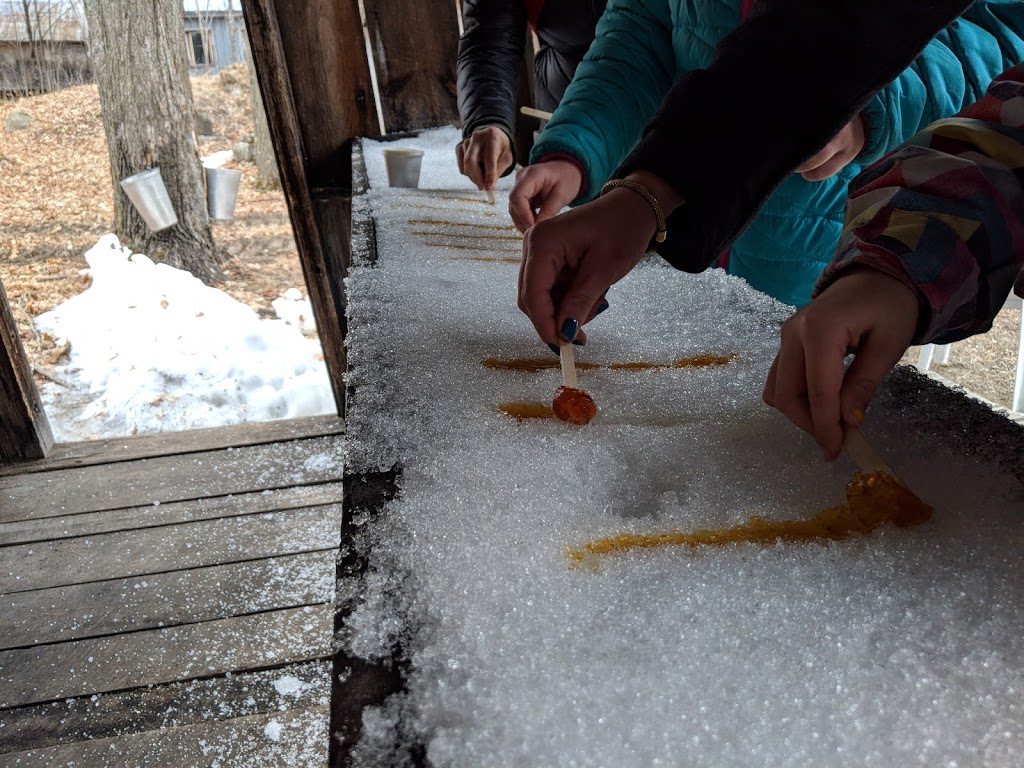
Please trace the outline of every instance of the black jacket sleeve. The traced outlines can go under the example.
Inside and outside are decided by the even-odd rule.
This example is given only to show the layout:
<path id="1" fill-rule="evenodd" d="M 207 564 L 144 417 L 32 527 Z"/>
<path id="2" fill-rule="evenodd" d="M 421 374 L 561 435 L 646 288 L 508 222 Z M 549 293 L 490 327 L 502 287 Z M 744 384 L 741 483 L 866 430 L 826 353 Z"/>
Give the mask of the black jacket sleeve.
<path id="1" fill-rule="evenodd" d="M 523 59 L 527 28 L 525 0 L 463 0 L 463 14 L 464 32 L 459 41 L 457 69 L 458 104 L 464 138 L 469 135 L 481 124 L 495 124 L 502 128 L 511 139 L 514 135 L 516 90 Z"/>
<path id="2" fill-rule="evenodd" d="M 616 173 L 619 178 L 642 168 L 668 181 L 688 201 L 668 218 L 668 239 L 657 250 L 675 267 L 693 272 L 704 270 L 731 244 L 789 172 L 825 145 L 876 93 L 911 63 L 932 37 L 964 11 L 970 0 L 759 0 L 748 20 L 720 42 L 711 68 L 691 72 L 679 79 L 646 129 L 643 138 Z"/>

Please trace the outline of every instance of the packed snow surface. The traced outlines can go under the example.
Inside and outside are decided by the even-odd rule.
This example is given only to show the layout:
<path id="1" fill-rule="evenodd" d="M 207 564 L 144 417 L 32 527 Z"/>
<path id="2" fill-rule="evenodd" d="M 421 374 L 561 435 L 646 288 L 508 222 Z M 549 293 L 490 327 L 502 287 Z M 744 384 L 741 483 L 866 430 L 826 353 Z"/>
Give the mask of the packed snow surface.
<path id="1" fill-rule="evenodd" d="M 505 212 L 508 178 L 493 208 L 453 170 L 454 128 L 397 143 L 426 150 L 419 191 L 386 188 L 379 143 L 365 142 L 365 161 L 373 188 L 354 205 L 374 216 L 379 259 L 359 248 L 349 283 L 350 404 L 346 458 L 353 473 L 400 469 L 400 495 L 375 515 L 365 511 L 357 546 L 370 555 L 362 602 L 340 637 L 348 653 L 367 659 L 390 657 L 396 647 L 412 661 L 406 692 L 365 710 L 359 764 L 399 766 L 410 745 L 423 744 L 432 766 L 1018 766 L 1024 763 L 1024 529 L 1022 480 L 1000 469 L 987 440 L 954 409 L 937 412 L 907 396 L 883 395 L 868 417 L 866 433 L 903 480 L 936 509 L 931 521 L 912 529 L 881 528 L 869 535 L 836 542 L 749 544 L 636 552 L 603 559 L 593 568 L 572 568 L 562 550 L 610 534 L 736 527 L 755 514 L 771 520 L 806 518 L 841 501 L 853 468 L 845 458 L 825 465 L 814 443 L 761 401 L 761 390 L 787 309 L 718 270 L 689 276 L 651 258 L 609 291 L 610 309 L 590 324 L 580 362 L 669 362 L 695 354 L 737 355 L 733 363 L 709 368 L 581 371 L 580 384 L 598 402 L 598 416 L 585 428 L 550 420 L 515 421 L 496 409 L 501 402 L 549 403 L 560 380 L 557 368 L 533 373 L 487 368 L 483 359 L 552 358 L 515 303 L 518 241 Z"/>

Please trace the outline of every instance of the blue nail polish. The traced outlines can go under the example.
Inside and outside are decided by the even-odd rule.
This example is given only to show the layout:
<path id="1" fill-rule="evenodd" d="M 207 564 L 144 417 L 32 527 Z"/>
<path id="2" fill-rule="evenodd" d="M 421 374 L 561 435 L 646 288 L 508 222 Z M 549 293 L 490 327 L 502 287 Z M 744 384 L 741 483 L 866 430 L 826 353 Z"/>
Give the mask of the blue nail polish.
<path id="1" fill-rule="evenodd" d="M 603 301 L 596 309 L 595 316 L 599 315 L 603 312 L 608 309 L 610 305 L 607 301 Z"/>
<path id="2" fill-rule="evenodd" d="M 561 327 L 561 336 L 568 341 L 572 341 L 575 337 L 578 331 L 578 323 L 576 319 L 572 318 L 565 318 Z"/>
<path id="3" fill-rule="evenodd" d="M 557 356 L 560 356 L 560 350 L 558 346 L 554 344 L 548 344 L 549 349 Z"/>

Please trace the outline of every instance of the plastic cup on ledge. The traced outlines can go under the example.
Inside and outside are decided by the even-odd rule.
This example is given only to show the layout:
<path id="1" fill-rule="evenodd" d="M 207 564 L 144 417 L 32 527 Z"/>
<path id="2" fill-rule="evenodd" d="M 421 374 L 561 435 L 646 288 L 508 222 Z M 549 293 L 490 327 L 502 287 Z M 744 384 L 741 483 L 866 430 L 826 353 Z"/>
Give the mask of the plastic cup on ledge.
<path id="1" fill-rule="evenodd" d="M 402 148 L 383 149 L 388 185 L 392 187 L 414 188 L 418 187 L 423 155 L 423 150 Z"/>

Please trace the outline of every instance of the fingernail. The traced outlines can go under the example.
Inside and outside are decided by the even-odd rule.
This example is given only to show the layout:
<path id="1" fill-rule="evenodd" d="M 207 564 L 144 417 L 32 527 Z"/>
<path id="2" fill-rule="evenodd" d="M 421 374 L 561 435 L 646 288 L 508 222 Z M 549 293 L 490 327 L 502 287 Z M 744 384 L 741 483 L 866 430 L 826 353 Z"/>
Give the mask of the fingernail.
<path id="1" fill-rule="evenodd" d="M 610 305 L 607 301 L 603 301 L 596 309 L 595 316 L 599 315 L 603 312 L 608 309 Z"/>
<path id="2" fill-rule="evenodd" d="M 568 318 L 563 321 L 561 328 L 561 336 L 567 341 L 572 341 L 575 337 L 578 331 L 578 323 L 576 319 Z"/>
<path id="3" fill-rule="evenodd" d="M 557 356 L 560 356 L 560 350 L 558 346 L 554 344 L 548 344 L 549 349 Z"/>

